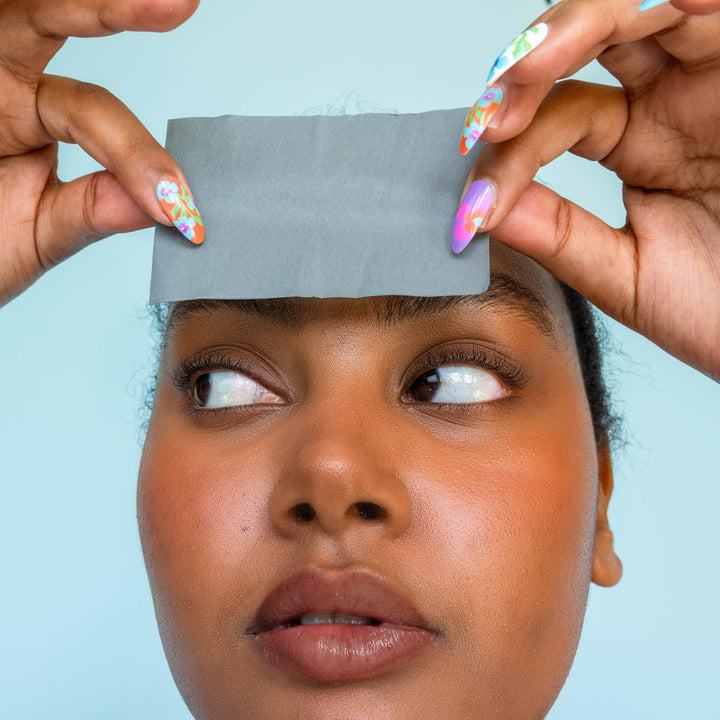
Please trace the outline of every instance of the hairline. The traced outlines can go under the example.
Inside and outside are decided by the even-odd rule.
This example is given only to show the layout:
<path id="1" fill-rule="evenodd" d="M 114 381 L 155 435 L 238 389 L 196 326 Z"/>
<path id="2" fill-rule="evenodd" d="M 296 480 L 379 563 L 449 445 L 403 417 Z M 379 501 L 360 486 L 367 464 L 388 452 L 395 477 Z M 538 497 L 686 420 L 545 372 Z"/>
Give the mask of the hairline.
<path id="1" fill-rule="evenodd" d="M 483 294 L 429 297 L 405 296 L 378 296 L 368 309 L 370 319 L 381 324 L 391 326 L 407 320 L 445 313 L 457 308 L 468 307 L 487 309 L 496 307 L 505 313 L 511 313 L 534 324 L 544 334 L 551 337 L 555 329 L 552 313 L 546 300 L 536 291 L 510 275 L 493 271 L 488 289 Z M 312 308 L 315 298 L 293 297 L 258 299 L 202 299 L 176 302 L 170 309 L 165 328 L 165 339 L 171 338 L 179 327 L 196 315 L 226 309 L 258 316 L 284 326 L 299 329 L 312 320 Z"/>

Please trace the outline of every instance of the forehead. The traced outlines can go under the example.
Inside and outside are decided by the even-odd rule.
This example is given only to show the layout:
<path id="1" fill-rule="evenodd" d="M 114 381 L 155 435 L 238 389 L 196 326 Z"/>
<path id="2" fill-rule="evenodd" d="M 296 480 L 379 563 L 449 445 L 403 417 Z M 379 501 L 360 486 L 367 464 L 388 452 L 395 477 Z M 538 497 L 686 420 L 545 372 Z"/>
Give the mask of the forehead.
<path id="1" fill-rule="evenodd" d="M 492 240 L 490 248 L 492 269 L 490 288 L 481 295 L 434 297 L 391 296 L 353 299 L 347 298 L 284 298 L 221 300 L 197 300 L 177 303 L 171 307 L 165 334 L 170 338 L 175 331 L 204 316 L 230 312 L 235 315 L 262 319 L 280 327 L 298 330 L 311 324 L 327 321 L 348 322 L 355 321 L 372 322 L 386 326 L 452 313 L 475 314 L 499 314 L 530 323 L 550 339 L 572 338 L 572 327 L 566 303 L 558 282 L 535 262 Z"/>

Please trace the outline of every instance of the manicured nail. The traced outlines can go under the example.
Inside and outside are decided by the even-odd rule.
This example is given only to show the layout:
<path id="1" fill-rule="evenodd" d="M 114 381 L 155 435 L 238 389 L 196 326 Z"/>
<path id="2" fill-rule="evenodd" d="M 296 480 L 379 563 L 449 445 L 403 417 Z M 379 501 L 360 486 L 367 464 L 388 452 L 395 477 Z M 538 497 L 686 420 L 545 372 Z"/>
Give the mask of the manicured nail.
<path id="1" fill-rule="evenodd" d="M 526 56 L 533 50 L 539 46 L 546 37 L 548 33 L 548 25 L 545 23 L 540 23 L 526 30 L 510 43 L 506 49 L 498 56 L 489 73 L 486 82 L 486 86 L 492 85 L 511 67 Z"/>
<path id="2" fill-rule="evenodd" d="M 640 4 L 639 9 L 640 11 L 644 11 L 668 2 L 671 0 L 645 0 Z"/>
<path id="3" fill-rule="evenodd" d="M 460 153 L 464 155 L 471 149 L 486 129 L 502 103 L 504 93 L 501 87 L 497 85 L 493 85 L 486 90 L 471 109 L 466 119 L 460 143 Z"/>
<path id="4" fill-rule="evenodd" d="M 455 219 L 451 247 L 453 252 L 459 253 L 467 246 L 475 234 L 480 231 L 485 220 L 495 203 L 495 190 L 488 182 L 479 180 L 472 183 L 462 200 Z"/>
<path id="5" fill-rule="evenodd" d="M 157 197 L 164 212 L 186 238 L 196 244 L 201 244 L 204 239 L 204 225 L 191 193 L 176 177 L 168 176 L 161 179 L 157 186 Z"/>

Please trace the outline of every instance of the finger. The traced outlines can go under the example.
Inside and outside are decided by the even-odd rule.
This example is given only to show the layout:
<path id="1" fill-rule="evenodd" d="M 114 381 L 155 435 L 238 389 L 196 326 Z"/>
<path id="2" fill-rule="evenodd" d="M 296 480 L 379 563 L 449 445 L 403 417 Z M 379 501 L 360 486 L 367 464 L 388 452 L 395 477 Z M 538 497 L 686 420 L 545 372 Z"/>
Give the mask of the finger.
<path id="1" fill-rule="evenodd" d="M 672 4 L 675 8 L 694 15 L 702 15 L 712 13 L 720 10 L 720 0 L 675 0 Z"/>
<path id="2" fill-rule="evenodd" d="M 128 232 L 152 226 L 154 222 L 141 207 L 132 199 L 114 176 L 109 171 L 99 171 L 66 183 L 60 182 L 48 188 L 39 206 L 36 224 L 36 250 L 43 273 L 93 242 L 117 233 Z"/>
<path id="3" fill-rule="evenodd" d="M 524 132 L 502 143 L 485 145 L 480 153 L 468 178 L 453 230 L 453 251 L 460 252 L 479 229 L 492 230 L 507 215 L 531 182 L 539 169 L 568 150 L 588 159 L 599 160 L 606 157 L 616 147 L 625 129 L 628 116 L 628 107 L 623 89 L 572 81 L 565 81 L 556 85 L 537 111 L 534 121 Z"/>
<path id="4" fill-rule="evenodd" d="M 493 236 L 510 247 L 531 257 L 558 279 L 574 288 L 607 314 L 631 328 L 637 330 L 678 358 L 720 381 L 720 354 L 717 341 L 720 325 L 716 314 L 697 313 L 698 298 L 714 298 L 718 295 L 717 262 L 707 243 L 708 227 L 704 208 L 693 207 L 693 201 L 682 200 L 675 210 L 658 219 L 656 209 L 648 197 L 643 197 L 632 224 L 643 217 L 654 225 L 652 241 L 644 233 L 635 234 L 629 227 L 618 230 L 609 227 L 595 216 L 543 186 L 533 182 L 507 217 L 493 232 Z M 692 292 L 686 279 L 677 274 L 677 268 L 689 268 L 693 279 Z"/>
<path id="5" fill-rule="evenodd" d="M 632 98 L 658 83 L 672 68 L 676 63 L 660 45 L 654 37 L 649 37 L 630 43 L 625 43 L 613 46 L 604 51 L 598 58 L 598 62 L 617 78 Z"/>
<path id="6" fill-rule="evenodd" d="M 680 60 L 684 69 L 691 72 L 696 69 L 704 70 L 706 65 L 715 64 L 720 56 L 720 11 L 714 14 L 703 16 L 686 15 L 682 22 L 658 34 L 657 41 L 662 48 L 672 56 Z"/>
<path id="7" fill-rule="evenodd" d="M 630 233 L 612 228 L 590 213 L 546 187 L 533 182 L 525 191 L 507 217 L 493 230 L 492 235 L 503 243 L 535 260 L 557 278 L 582 294 L 603 311 L 630 327 L 637 327 L 636 310 L 637 263 L 634 239 Z"/>
<path id="8" fill-rule="evenodd" d="M 93 241 L 110 234 L 147 227 L 153 221 L 134 202 L 110 173 L 103 171 L 66 184 L 57 181 L 57 143 L 23 155 L 3 159 L 1 166 L 3 197 L 0 211 L 0 307 L 23 291 L 48 269 Z"/>
<path id="9" fill-rule="evenodd" d="M 640 13 L 633 0 L 568 0 L 556 6 L 556 12 L 540 19 L 547 23 L 547 33 L 543 41 L 523 56 L 522 60 L 509 67 L 503 78 L 521 85 L 554 80 L 563 77 L 576 68 L 583 59 L 595 57 L 610 45 L 634 41 L 681 23 L 685 15 L 669 5 L 659 7 L 651 13 Z"/>
<path id="10" fill-rule="evenodd" d="M 480 137 L 484 142 L 493 143 L 501 142 L 522 132 L 532 121 L 535 111 L 554 83 L 541 83 L 523 86 L 518 86 L 505 81 L 501 81 L 486 91 L 471 109 L 461 134 L 460 145 L 460 152 L 465 155 Z M 494 108 L 492 103 L 488 106 L 487 100 L 488 93 L 501 98 L 498 108 Z"/>
<path id="11" fill-rule="evenodd" d="M 631 0 L 569 0 L 554 7 L 538 18 L 533 28 L 545 23 L 548 29 L 544 40 L 532 47 L 538 36 L 529 35 L 524 41 L 511 43 L 512 52 L 503 51 L 500 66 L 509 68 L 502 75 L 502 82 L 512 87 L 499 132 L 489 134 L 482 139 L 495 142 L 505 139 L 528 126 L 544 94 L 556 79 L 569 76 L 606 50 L 610 44 L 628 43 L 681 22 L 684 16 L 669 5 L 653 14 L 640 13 Z"/>
<path id="12" fill-rule="evenodd" d="M 708 17 L 688 16 L 679 24 L 661 33 L 632 42 L 624 43 L 610 47 L 598 57 L 599 62 L 634 96 L 662 81 L 677 64 L 684 73 L 701 74 L 717 66 L 720 56 L 720 13 Z"/>
<path id="13" fill-rule="evenodd" d="M 186 237 L 196 243 L 203 242 L 204 228 L 182 172 L 171 156 L 152 136 L 128 108 L 117 98 L 101 87 L 57 76 L 43 75 L 37 94 L 38 113 L 45 128 L 52 137 L 63 142 L 76 143 L 113 174 L 136 204 L 155 220 L 166 225 L 175 224 Z M 158 193 L 170 178 L 175 185 L 171 203 L 168 197 Z"/>
<path id="14" fill-rule="evenodd" d="M 667 69 L 672 60 L 667 54 L 702 68 L 720 56 L 720 14 L 711 18 L 688 17 L 669 5 L 659 8 L 649 14 L 640 12 L 634 2 L 627 0 L 569 0 L 552 8 L 537 19 L 530 29 L 545 28 L 540 34 L 524 33 L 502 52 L 489 76 L 492 81 L 514 87 L 512 93 L 507 95 L 500 131 L 487 134 L 483 139 L 493 142 L 504 140 L 528 126 L 546 90 L 556 79 L 569 76 L 596 57 L 625 85 L 632 90 L 654 83 Z M 507 69 L 499 76 L 496 66 Z"/>
<path id="15" fill-rule="evenodd" d="M 162 32 L 173 29 L 190 17 L 197 7 L 199 0 L 124 0 L 120 2 L 116 0 L 4 0 L 0 6 L 0 61 L 9 69 L 31 75 L 40 74 L 68 36 L 88 37 L 109 35 L 125 30 Z"/>

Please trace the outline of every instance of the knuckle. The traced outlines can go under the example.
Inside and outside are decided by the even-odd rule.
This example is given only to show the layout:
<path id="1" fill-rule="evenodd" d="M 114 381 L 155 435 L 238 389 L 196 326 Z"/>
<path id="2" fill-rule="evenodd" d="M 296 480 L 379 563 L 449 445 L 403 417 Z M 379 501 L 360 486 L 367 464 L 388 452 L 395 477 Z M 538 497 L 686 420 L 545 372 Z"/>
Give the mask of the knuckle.
<path id="1" fill-rule="evenodd" d="M 565 102 L 580 97 L 587 91 L 587 83 L 573 78 L 556 82 L 548 95 L 548 100 Z"/>
<path id="2" fill-rule="evenodd" d="M 85 235 L 88 240 L 99 239 L 101 236 L 96 227 L 95 221 L 96 213 L 96 209 L 100 193 L 99 183 L 101 175 L 96 173 L 90 177 L 85 189 L 82 204 L 82 214 L 84 226 L 86 230 Z"/>
<path id="3" fill-rule="evenodd" d="M 515 177 L 527 177 L 528 182 L 546 162 L 544 154 L 545 144 L 537 134 L 532 132 L 524 132 L 504 143 L 498 154 L 498 166 L 505 168 L 505 171 Z"/>
<path id="4" fill-rule="evenodd" d="M 68 88 L 71 95 L 71 102 L 77 106 L 81 106 L 96 105 L 115 98 L 108 90 L 98 85 L 83 81 L 76 81 Z"/>
<path id="5" fill-rule="evenodd" d="M 553 258 L 560 258 L 564 255 L 572 236 L 573 219 L 572 206 L 569 200 L 563 197 L 559 197 L 556 210 L 555 221 L 555 231 L 552 248 L 550 249 L 550 253 Z"/>

